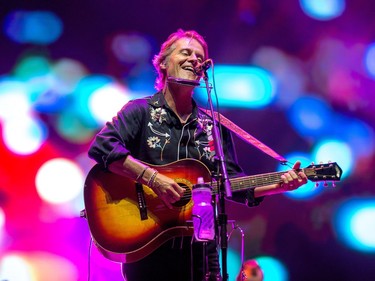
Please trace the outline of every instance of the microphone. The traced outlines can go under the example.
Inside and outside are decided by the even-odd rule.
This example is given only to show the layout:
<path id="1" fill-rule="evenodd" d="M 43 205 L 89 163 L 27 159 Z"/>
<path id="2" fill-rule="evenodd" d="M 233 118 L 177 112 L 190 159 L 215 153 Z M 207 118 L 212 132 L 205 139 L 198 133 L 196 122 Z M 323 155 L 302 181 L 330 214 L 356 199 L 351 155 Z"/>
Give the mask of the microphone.
<path id="1" fill-rule="evenodd" d="M 200 76 L 211 67 L 212 63 L 212 59 L 208 59 L 206 60 L 199 65 L 195 67 L 194 66 L 194 70 L 195 74 Z"/>

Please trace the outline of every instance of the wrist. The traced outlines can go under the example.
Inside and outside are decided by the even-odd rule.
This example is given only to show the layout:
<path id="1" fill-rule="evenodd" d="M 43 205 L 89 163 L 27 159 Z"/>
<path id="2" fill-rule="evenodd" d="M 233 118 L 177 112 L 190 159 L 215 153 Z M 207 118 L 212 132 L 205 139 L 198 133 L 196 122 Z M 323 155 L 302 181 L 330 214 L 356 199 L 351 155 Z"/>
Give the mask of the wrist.
<path id="1" fill-rule="evenodd" d="M 158 171 L 148 166 L 145 166 L 144 168 L 139 174 L 136 179 L 137 182 L 148 186 L 152 188 L 155 181 L 156 176 L 158 173 Z"/>
<path id="2" fill-rule="evenodd" d="M 148 180 L 147 185 L 148 186 L 151 188 L 155 187 L 154 186 L 155 180 L 158 173 L 158 171 L 153 169 L 152 168 L 152 173 Z"/>
<path id="3" fill-rule="evenodd" d="M 135 180 L 136 182 L 141 183 L 142 183 L 143 178 L 145 174 L 148 169 L 152 169 L 148 166 L 145 166 L 143 169 L 138 175 Z"/>

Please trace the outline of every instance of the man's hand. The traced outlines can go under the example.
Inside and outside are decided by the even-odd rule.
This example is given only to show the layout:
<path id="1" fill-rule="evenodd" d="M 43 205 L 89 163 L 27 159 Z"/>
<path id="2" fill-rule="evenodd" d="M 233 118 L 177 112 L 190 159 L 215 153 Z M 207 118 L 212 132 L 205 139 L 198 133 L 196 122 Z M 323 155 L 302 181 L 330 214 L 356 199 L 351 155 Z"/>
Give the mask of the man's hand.
<path id="1" fill-rule="evenodd" d="M 308 180 L 306 175 L 301 171 L 297 172 L 300 169 L 301 163 L 300 161 L 296 161 L 294 165 L 293 164 L 293 169 L 285 173 L 281 176 L 282 182 L 279 186 L 286 191 L 289 191 L 294 190 L 307 183 Z"/>
<path id="2" fill-rule="evenodd" d="M 171 209 L 172 208 L 172 204 L 178 201 L 184 193 L 185 189 L 178 185 L 175 181 L 168 177 L 163 175 L 163 174 L 158 173 L 154 181 L 151 185 L 150 187 L 166 205 L 167 207 Z"/>

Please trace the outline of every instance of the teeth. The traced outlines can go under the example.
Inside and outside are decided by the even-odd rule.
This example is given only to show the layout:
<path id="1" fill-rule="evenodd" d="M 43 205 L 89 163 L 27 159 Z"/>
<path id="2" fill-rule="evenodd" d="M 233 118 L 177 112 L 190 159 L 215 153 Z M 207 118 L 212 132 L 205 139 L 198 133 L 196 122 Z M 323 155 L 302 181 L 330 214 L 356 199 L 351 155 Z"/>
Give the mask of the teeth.
<path id="1" fill-rule="evenodd" d="M 185 67 L 182 69 L 194 72 L 194 69 L 191 67 Z"/>

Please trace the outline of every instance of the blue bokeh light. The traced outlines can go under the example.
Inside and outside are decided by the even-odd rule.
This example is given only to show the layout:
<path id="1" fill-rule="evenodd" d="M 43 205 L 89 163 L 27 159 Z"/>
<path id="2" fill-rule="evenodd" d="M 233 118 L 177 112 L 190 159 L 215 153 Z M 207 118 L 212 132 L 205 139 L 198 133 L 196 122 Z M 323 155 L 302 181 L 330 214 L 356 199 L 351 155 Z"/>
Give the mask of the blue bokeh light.
<path id="1" fill-rule="evenodd" d="M 229 278 L 230 276 L 229 281 L 235 281 L 236 276 L 237 276 L 240 271 L 241 265 L 241 258 L 238 252 L 231 248 L 228 248 L 227 255 L 227 267 Z M 220 260 L 222 259 L 221 250 L 220 253 L 219 258 Z"/>
<path id="2" fill-rule="evenodd" d="M 331 120 L 328 121 L 331 123 L 331 128 L 330 135 L 334 138 L 346 143 L 350 147 L 354 161 L 362 157 L 371 157 L 375 150 L 375 138 L 374 129 L 369 125 L 363 121 L 359 119 L 340 114 L 335 114 L 335 117 Z"/>
<path id="3" fill-rule="evenodd" d="M 338 17 L 344 12 L 346 5 L 345 0 L 300 0 L 300 4 L 302 9 L 306 15 L 318 20 L 330 20 Z"/>
<path id="4" fill-rule="evenodd" d="M 367 71 L 371 77 L 375 78 L 375 42 L 373 43 L 368 45 L 364 58 L 364 60 L 365 66 Z"/>
<path id="5" fill-rule="evenodd" d="M 287 281 L 289 277 L 288 271 L 287 270 L 283 263 L 276 259 L 276 258 L 268 256 L 261 256 L 257 258 L 256 259 L 264 273 L 264 281 Z"/>
<path id="6" fill-rule="evenodd" d="M 63 31 L 63 24 L 59 17 L 54 13 L 50 11 L 27 11 L 17 10 L 7 15 L 7 16 L 4 22 L 4 30 L 8 37 L 18 43 L 29 43 L 45 45 L 55 42 L 61 35 Z"/>
<path id="7" fill-rule="evenodd" d="M 133 63 L 144 63 L 150 58 L 151 54 L 152 46 L 149 40 L 149 38 L 142 34 L 136 33 L 120 33 L 113 36 L 111 43 L 111 49 L 114 55 L 118 60 L 123 62 L 132 64 Z"/>
<path id="8" fill-rule="evenodd" d="M 352 198 L 342 203 L 336 211 L 333 220 L 334 229 L 337 235 L 337 237 L 341 242 L 347 246 L 359 251 L 375 253 L 375 219 L 374 221 L 375 213 L 375 198 Z"/>
<path id="9" fill-rule="evenodd" d="M 256 67 L 244 66 L 217 65 L 215 68 L 214 73 L 218 98 L 220 101 L 220 107 L 256 108 L 261 108 L 270 104 L 274 100 L 276 89 L 276 83 L 271 73 L 261 68 Z M 207 94 L 206 94 L 205 89 L 198 89 L 196 97 L 198 101 L 205 103 Z M 212 81 L 211 77 L 212 73 L 209 73 L 209 81 Z"/>
<path id="10" fill-rule="evenodd" d="M 352 173 L 352 169 L 354 164 L 351 150 L 349 146 L 345 143 L 339 140 L 335 140 L 324 140 L 316 144 L 312 152 L 313 158 L 315 163 L 326 162 L 337 162 L 340 167 L 341 167 L 342 171 L 342 179 L 348 176 Z"/>
<path id="11" fill-rule="evenodd" d="M 288 113 L 288 118 L 290 123 L 301 136 L 306 137 L 311 137 L 314 139 L 322 135 L 324 135 L 330 130 L 331 126 L 330 122 L 332 113 L 330 108 L 328 104 L 323 100 L 319 98 L 311 96 L 305 96 L 298 99 L 293 105 Z"/>
<path id="12" fill-rule="evenodd" d="M 96 129 L 103 124 L 99 123 L 94 117 L 91 111 L 90 106 L 90 99 L 93 93 L 104 86 L 110 84 L 115 80 L 111 77 L 106 75 L 92 74 L 94 75 L 89 75 L 81 79 L 77 85 L 74 94 L 74 106 L 73 110 L 86 126 Z"/>

